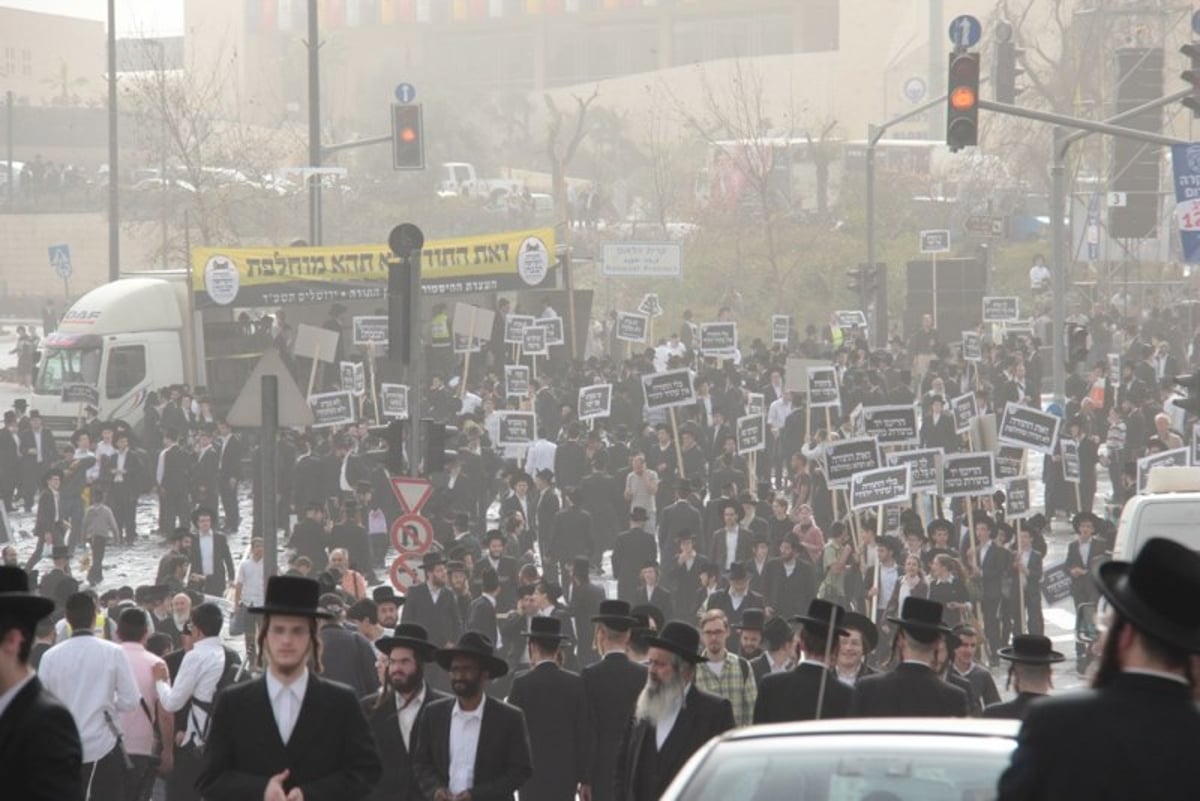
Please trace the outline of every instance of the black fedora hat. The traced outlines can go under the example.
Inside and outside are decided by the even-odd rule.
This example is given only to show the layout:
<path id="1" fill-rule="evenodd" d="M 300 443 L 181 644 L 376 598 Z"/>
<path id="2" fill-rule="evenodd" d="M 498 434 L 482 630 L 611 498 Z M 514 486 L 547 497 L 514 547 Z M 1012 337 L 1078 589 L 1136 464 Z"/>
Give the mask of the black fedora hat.
<path id="1" fill-rule="evenodd" d="M 636 522 L 646 522 L 649 518 L 647 510 L 644 507 L 636 506 L 632 508 L 630 515 L 630 520 Z"/>
<path id="2" fill-rule="evenodd" d="M 550 640 L 557 640 L 561 642 L 567 642 L 573 640 L 571 636 L 562 632 L 562 622 L 559 618 L 544 616 L 536 616 L 530 619 L 528 630 L 522 632 L 522 637 Z"/>
<path id="3" fill-rule="evenodd" d="M 766 615 L 764 610 L 756 608 L 746 609 L 742 614 L 741 623 L 732 628 L 744 631 L 754 631 L 763 632 L 766 621 Z"/>
<path id="4" fill-rule="evenodd" d="M 265 602 L 262 606 L 250 607 L 248 611 L 255 614 L 296 616 L 329 619 L 333 616 L 318 607 L 321 594 L 320 585 L 316 580 L 299 576 L 275 575 L 268 579 L 265 595 Z"/>
<path id="5" fill-rule="evenodd" d="M 1071 522 L 1072 528 L 1077 533 L 1082 522 L 1091 522 L 1094 534 L 1099 532 L 1103 522 L 1098 516 L 1089 511 L 1081 511 L 1074 515 Z"/>
<path id="6" fill-rule="evenodd" d="M 415 623 L 401 623 L 396 627 L 392 636 L 383 637 L 376 641 L 375 646 L 382 653 L 386 655 L 395 647 L 404 647 L 412 649 L 420 660 L 427 662 L 432 660 L 435 653 L 438 649 L 437 645 L 428 640 L 428 633 L 424 627 Z"/>
<path id="7" fill-rule="evenodd" d="M 700 663 L 704 658 L 700 651 L 700 636 L 698 630 L 693 626 L 685 622 L 677 620 L 671 620 L 658 633 L 644 635 L 641 640 L 645 647 L 654 647 L 667 650 L 694 664 Z"/>
<path id="8" fill-rule="evenodd" d="M 942 623 L 943 605 L 938 602 L 909 595 L 905 600 L 899 616 L 890 616 L 886 619 L 901 626 L 904 630 L 913 634 L 917 640 L 923 642 L 930 641 L 938 635 L 952 633 L 952 630 Z"/>
<path id="9" fill-rule="evenodd" d="M 935 529 L 943 529 L 948 532 L 953 532 L 954 526 L 952 522 L 944 518 L 936 518 L 929 522 L 926 528 L 927 534 L 932 539 Z"/>
<path id="10" fill-rule="evenodd" d="M 879 634 L 877 626 L 866 616 L 860 613 L 847 610 L 842 621 L 842 626 L 847 629 L 853 629 L 861 632 L 865 646 L 864 650 L 868 652 L 874 651 L 879 641 Z"/>
<path id="11" fill-rule="evenodd" d="M 392 603 L 398 606 L 404 605 L 406 598 L 396 594 L 394 589 L 391 585 L 385 584 L 374 588 L 372 591 L 372 600 L 377 604 Z"/>
<path id="12" fill-rule="evenodd" d="M 1016 663 L 1033 664 L 1048 664 L 1063 661 L 1066 657 L 1061 653 L 1051 649 L 1052 642 L 1048 637 L 1037 635 L 1013 634 L 1011 646 L 998 649 L 997 654 L 1000 658 Z"/>
<path id="13" fill-rule="evenodd" d="M 440 565 L 446 564 L 446 557 L 439 551 L 430 551 L 423 554 L 421 565 L 422 570 L 427 571 L 431 570 Z"/>
<path id="14" fill-rule="evenodd" d="M 459 655 L 467 655 L 479 659 L 484 670 L 488 672 L 490 678 L 495 679 L 504 676 L 508 671 L 508 665 L 504 660 L 494 655 L 494 648 L 492 640 L 484 634 L 474 631 L 466 631 L 459 639 L 456 645 L 452 647 L 438 649 L 434 656 L 435 662 L 444 669 L 449 670 L 453 657 Z"/>
<path id="15" fill-rule="evenodd" d="M 52 599 L 42 597 L 29 591 L 29 581 L 28 576 L 23 569 L 13 566 L 0 566 L 0 613 L 10 613 L 30 623 L 35 623 L 53 612 L 56 605 Z"/>
<path id="16" fill-rule="evenodd" d="M 1044 514 L 1039 512 L 1025 519 L 1023 524 L 1023 528 L 1033 533 L 1043 531 L 1047 526 L 1047 520 Z"/>
<path id="17" fill-rule="evenodd" d="M 626 601 L 614 599 L 615 600 L 605 600 L 600 603 L 598 614 L 592 617 L 590 621 L 601 623 L 608 627 L 617 631 L 628 631 L 639 623 L 632 615 L 631 605 Z"/>
<path id="18" fill-rule="evenodd" d="M 1165 642 L 1192 653 L 1200 653 L 1200 607 L 1193 602 L 1200 589 L 1200 555 L 1178 542 L 1161 538 L 1149 539 L 1132 562 L 1112 561 L 1099 565 L 1093 576 L 1101 592 L 1122 616 L 1139 629 Z"/>
<path id="19" fill-rule="evenodd" d="M 845 635 L 849 633 L 844 627 L 845 615 L 845 609 L 826 600 L 815 597 L 809 604 L 807 614 L 794 616 L 791 618 L 792 622 L 802 623 L 805 627 L 822 634 L 828 633 L 831 616 L 834 622 L 835 632 L 839 635 Z"/>

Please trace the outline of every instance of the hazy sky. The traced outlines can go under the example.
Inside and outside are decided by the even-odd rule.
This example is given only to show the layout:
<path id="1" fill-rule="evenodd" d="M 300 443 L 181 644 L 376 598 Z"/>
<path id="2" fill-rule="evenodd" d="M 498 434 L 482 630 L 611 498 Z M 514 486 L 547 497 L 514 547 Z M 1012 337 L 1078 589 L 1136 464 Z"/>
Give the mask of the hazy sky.
<path id="1" fill-rule="evenodd" d="M 116 25 L 119 36 L 169 36 L 182 35 L 184 26 L 183 0 L 116 0 Z M 10 7 L 105 21 L 107 14 L 107 0 L 0 0 L 0 7 Z"/>

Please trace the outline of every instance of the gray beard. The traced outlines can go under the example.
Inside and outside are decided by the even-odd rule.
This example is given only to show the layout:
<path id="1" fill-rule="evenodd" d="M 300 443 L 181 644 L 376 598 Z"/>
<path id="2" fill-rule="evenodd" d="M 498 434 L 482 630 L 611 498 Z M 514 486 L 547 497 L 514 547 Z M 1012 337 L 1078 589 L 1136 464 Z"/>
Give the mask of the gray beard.
<path id="1" fill-rule="evenodd" d="M 664 720 L 675 715 L 682 706 L 684 698 L 684 682 L 678 675 L 668 682 L 656 683 L 652 677 L 648 677 L 647 682 L 638 697 L 635 709 L 635 716 L 638 721 L 645 721 L 656 727 Z"/>
<path id="2" fill-rule="evenodd" d="M 172 617 L 176 627 L 180 629 L 186 624 L 187 624 L 190 618 L 190 615 L 185 615 L 181 617 L 172 613 Z"/>

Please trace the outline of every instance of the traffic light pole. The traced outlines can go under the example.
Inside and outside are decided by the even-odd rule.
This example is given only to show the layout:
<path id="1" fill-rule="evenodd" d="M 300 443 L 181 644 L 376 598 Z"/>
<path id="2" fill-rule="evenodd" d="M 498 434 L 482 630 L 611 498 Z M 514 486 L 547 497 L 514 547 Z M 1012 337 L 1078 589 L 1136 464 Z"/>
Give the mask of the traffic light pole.
<path id="1" fill-rule="evenodd" d="M 1053 390 L 1055 401 L 1063 406 L 1065 399 L 1066 363 L 1065 330 L 1067 279 L 1066 222 L 1066 157 L 1070 144 L 1094 132 L 1145 143 L 1166 146 L 1186 143 L 1186 141 L 1158 134 L 1127 128 L 1114 124 L 1145 111 L 1169 105 L 1189 95 L 1191 91 L 1182 91 L 1144 104 L 1103 122 L 1087 120 L 980 99 L 978 107 L 987 111 L 1055 124 L 1051 171 L 1052 185 L 1049 211 L 1052 229 L 1053 328 L 1052 332 Z"/>
<path id="2" fill-rule="evenodd" d="M 320 112 L 319 29 L 318 0 L 308 0 L 307 9 L 308 112 L 309 153 L 308 166 L 314 168 L 320 167 L 322 163 Z M 315 247 L 322 243 L 322 229 L 321 193 L 323 176 L 318 173 L 309 173 L 309 245 Z"/>
<path id="3" fill-rule="evenodd" d="M 875 153 L 877 145 L 888 129 L 907 121 L 943 104 L 947 101 L 947 95 L 942 95 L 880 125 L 869 124 L 867 131 L 867 143 L 865 157 L 866 187 L 866 215 L 867 265 L 874 266 L 877 262 L 876 214 L 875 191 Z M 875 330 L 876 347 L 886 347 L 887 339 L 887 331 Z M 878 329 L 879 325 L 871 328 Z"/>

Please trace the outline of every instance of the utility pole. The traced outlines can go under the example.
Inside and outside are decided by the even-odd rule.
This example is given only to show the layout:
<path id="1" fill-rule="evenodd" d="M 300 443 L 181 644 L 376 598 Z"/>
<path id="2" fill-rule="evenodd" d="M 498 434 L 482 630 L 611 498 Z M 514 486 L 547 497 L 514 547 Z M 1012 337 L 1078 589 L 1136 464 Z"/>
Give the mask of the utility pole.
<path id="1" fill-rule="evenodd" d="M 109 190 L 108 195 L 109 235 L 109 281 L 116 281 L 119 277 L 120 269 L 119 214 L 119 167 L 117 85 L 116 35 L 115 26 L 115 0 L 107 0 L 107 48 L 108 110 Z"/>
<path id="2" fill-rule="evenodd" d="M 319 24 L 318 13 L 318 0 L 308 0 L 307 7 L 308 104 L 309 150 L 308 167 L 320 167 L 322 162 L 320 112 Z M 314 247 L 322 244 L 321 215 L 321 203 L 322 175 L 309 172 L 309 245 Z"/>

